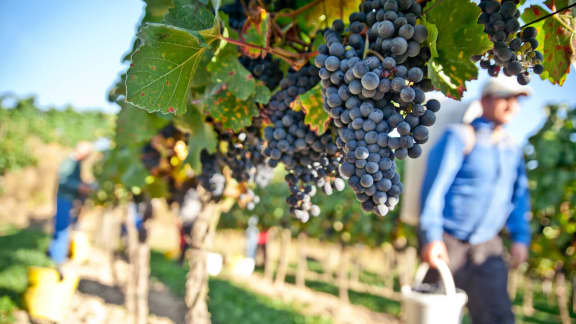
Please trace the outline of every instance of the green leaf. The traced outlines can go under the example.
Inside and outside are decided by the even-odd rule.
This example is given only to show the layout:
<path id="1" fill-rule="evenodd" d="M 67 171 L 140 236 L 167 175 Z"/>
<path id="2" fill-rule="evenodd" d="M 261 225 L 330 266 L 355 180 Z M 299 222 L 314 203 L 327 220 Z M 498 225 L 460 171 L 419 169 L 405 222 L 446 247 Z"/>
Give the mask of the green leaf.
<path id="1" fill-rule="evenodd" d="M 459 100 L 466 89 L 465 81 L 477 79 L 478 69 L 470 59 L 471 55 L 482 54 L 491 48 L 492 44 L 483 30 L 483 26 L 476 23 L 481 11 L 476 4 L 467 0 L 433 0 L 426 6 L 430 9 L 426 14 L 424 23 L 429 27 L 433 24 L 437 29 L 436 45 L 430 36 L 428 40 L 430 48 L 436 47 L 438 56 L 431 58 L 428 70 L 429 76 L 434 86 L 448 96 Z M 431 27 L 430 34 L 436 34 Z"/>
<path id="2" fill-rule="evenodd" d="M 217 39 L 216 29 L 209 29 L 191 33 L 185 30 L 161 24 L 148 24 L 140 30 L 139 37 L 143 43 L 133 56 L 126 83 L 127 91 L 127 102 L 150 112 L 177 113 L 182 113 L 186 111 L 186 101 L 188 96 L 189 88 L 192 79 L 205 77 L 199 72 L 206 72 L 201 68 L 207 64 L 212 54 L 211 46 Z"/>
<path id="3" fill-rule="evenodd" d="M 118 115 L 116 126 L 116 136 L 115 141 L 117 146 L 137 146 L 141 145 L 145 142 L 149 141 L 152 137 L 156 135 L 161 128 L 168 124 L 169 119 L 165 117 L 139 109 L 129 105 L 124 105 Z"/>
<path id="4" fill-rule="evenodd" d="M 294 111 L 303 110 L 305 114 L 305 124 L 309 126 L 311 130 L 315 132 L 319 135 L 322 135 L 327 129 L 331 120 L 329 114 L 323 109 L 322 90 L 320 84 L 318 84 L 307 92 L 299 96 L 292 102 L 291 106 Z"/>
<path id="5" fill-rule="evenodd" d="M 570 70 L 571 59 L 574 53 L 571 42 L 571 34 L 557 19 L 573 22 L 569 25 L 575 26 L 576 19 L 568 15 L 557 14 L 557 17 L 551 17 L 540 22 L 531 25 L 538 30 L 537 38 L 539 45 L 537 49 L 542 52 L 544 59 L 543 63 L 544 71 L 540 76 L 543 80 L 548 80 L 553 84 L 563 85 Z M 542 7 L 537 5 L 533 5 L 525 10 L 522 15 L 522 20 L 528 22 L 532 21 L 549 13 Z"/>
<path id="6" fill-rule="evenodd" d="M 216 85 L 215 87 L 208 91 L 205 95 L 203 103 L 206 112 L 210 114 L 216 121 L 222 124 L 223 128 L 238 131 L 243 128 L 250 125 L 254 116 L 258 115 L 258 108 L 253 98 L 249 98 L 248 100 L 242 100 L 236 97 L 232 92 L 227 89 L 226 85 Z"/>
<path id="7" fill-rule="evenodd" d="M 210 8 L 196 0 L 174 0 L 174 8 L 172 8 L 166 16 L 165 21 L 166 24 L 186 29 L 197 31 L 211 28 L 214 24 L 215 17 Z"/>
<path id="8" fill-rule="evenodd" d="M 205 122 L 204 114 L 196 106 L 191 106 L 185 115 L 177 117 L 175 120 L 175 125 L 189 133 L 190 137 L 188 145 L 189 154 L 184 163 L 189 163 L 196 174 L 201 172 L 200 152 L 204 149 L 211 153 L 216 152 L 217 142 L 217 136 L 211 124 Z"/>
<path id="9" fill-rule="evenodd" d="M 263 104 L 267 104 L 269 101 L 271 96 L 271 92 L 266 85 L 262 82 L 258 81 L 256 85 L 256 87 L 254 95 L 254 100 L 258 103 Z"/>
<path id="10" fill-rule="evenodd" d="M 213 58 L 207 68 L 212 75 L 211 76 L 213 83 L 225 85 L 233 95 L 242 100 L 246 100 L 255 92 L 256 84 L 255 80 L 251 73 L 237 60 L 238 52 L 235 45 L 227 45 L 217 56 Z"/>

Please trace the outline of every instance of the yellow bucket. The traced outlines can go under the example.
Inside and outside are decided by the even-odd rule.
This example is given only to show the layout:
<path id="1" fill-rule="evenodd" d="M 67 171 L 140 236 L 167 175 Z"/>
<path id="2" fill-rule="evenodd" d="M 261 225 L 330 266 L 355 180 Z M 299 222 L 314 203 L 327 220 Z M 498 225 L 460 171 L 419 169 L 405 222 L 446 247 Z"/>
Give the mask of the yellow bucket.
<path id="1" fill-rule="evenodd" d="M 165 259 L 170 260 L 175 260 L 179 258 L 180 256 L 180 249 L 178 248 L 174 248 L 172 249 L 171 249 L 164 251 L 163 255 Z"/>
<path id="2" fill-rule="evenodd" d="M 39 267 L 29 267 L 28 272 L 29 286 L 24 295 L 24 303 L 31 317 L 58 322 L 62 320 L 71 306 L 71 302 L 80 279 L 75 275 L 66 275 L 63 280 L 60 280 L 60 276 L 56 269 Z"/>
<path id="3" fill-rule="evenodd" d="M 90 251 L 90 245 L 88 237 L 85 233 L 81 232 L 73 232 L 71 237 L 70 246 L 70 259 L 75 262 L 80 263 L 84 262 L 89 259 Z"/>

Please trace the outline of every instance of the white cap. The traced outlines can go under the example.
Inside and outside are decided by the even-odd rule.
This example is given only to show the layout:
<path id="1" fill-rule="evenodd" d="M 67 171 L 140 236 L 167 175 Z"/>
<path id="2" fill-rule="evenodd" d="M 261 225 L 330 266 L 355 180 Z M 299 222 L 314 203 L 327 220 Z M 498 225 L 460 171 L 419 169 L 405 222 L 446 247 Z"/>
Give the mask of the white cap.
<path id="1" fill-rule="evenodd" d="M 516 96 L 528 96 L 532 94 L 532 89 L 528 86 L 522 86 L 517 82 L 516 78 L 504 76 L 500 76 L 498 77 L 491 77 L 488 82 L 485 83 L 482 90 L 482 97 L 487 96 L 491 96 L 500 98 L 504 98 Z"/>

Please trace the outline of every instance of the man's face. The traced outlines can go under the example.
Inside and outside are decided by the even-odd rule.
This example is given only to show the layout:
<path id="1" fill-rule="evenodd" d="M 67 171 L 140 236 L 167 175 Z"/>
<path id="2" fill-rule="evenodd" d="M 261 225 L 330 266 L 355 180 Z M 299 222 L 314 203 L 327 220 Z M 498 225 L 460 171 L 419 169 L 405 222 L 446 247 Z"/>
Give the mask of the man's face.
<path id="1" fill-rule="evenodd" d="M 504 98 L 500 98 L 492 96 L 484 96 L 481 101 L 483 108 L 484 116 L 498 125 L 507 124 L 516 114 L 519 108 L 517 96 L 513 96 Z"/>

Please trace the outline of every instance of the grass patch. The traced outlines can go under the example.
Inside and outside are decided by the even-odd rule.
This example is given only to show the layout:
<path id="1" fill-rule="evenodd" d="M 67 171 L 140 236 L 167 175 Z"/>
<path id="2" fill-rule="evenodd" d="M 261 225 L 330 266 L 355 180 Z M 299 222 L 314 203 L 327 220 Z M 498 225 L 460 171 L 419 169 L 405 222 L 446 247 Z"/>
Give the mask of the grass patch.
<path id="1" fill-rule="evenodd" d="M 52 262 L 48 257 L 45 252 L 47 250 L 50 239 L 48 235 L 40 231 L 22 229 L 18 229 L 11 227 L 0 228 L 0 324 L 12 323 L 14 320 L 12 314 L 15 309 L 23 307 L 22 300 L 22 296 L 28 285 L 28 280 L 27 269 L 31 266 L 51 266 Z"/>
<path id="2" fill-rule="evenodd" d="M 280 324 L 317 324 L 332 323 L 329 319 L 316 316 L 308 317 L 301 314 L 295 306 L 254 293 L 241 286 L 222 279 L 212 277 L 209 282 L 209 299 L 208 306 L 214 324 L 234 324 L 238 323 L 265 324 L 271 323 Z M 168 286 L 174 293 L 180 296 L 185 296 L 185 287 L 186 269 L 175 261 L 167 260 L 159 252 L 152 252 L 151 259 L 151 275 Z"/>

